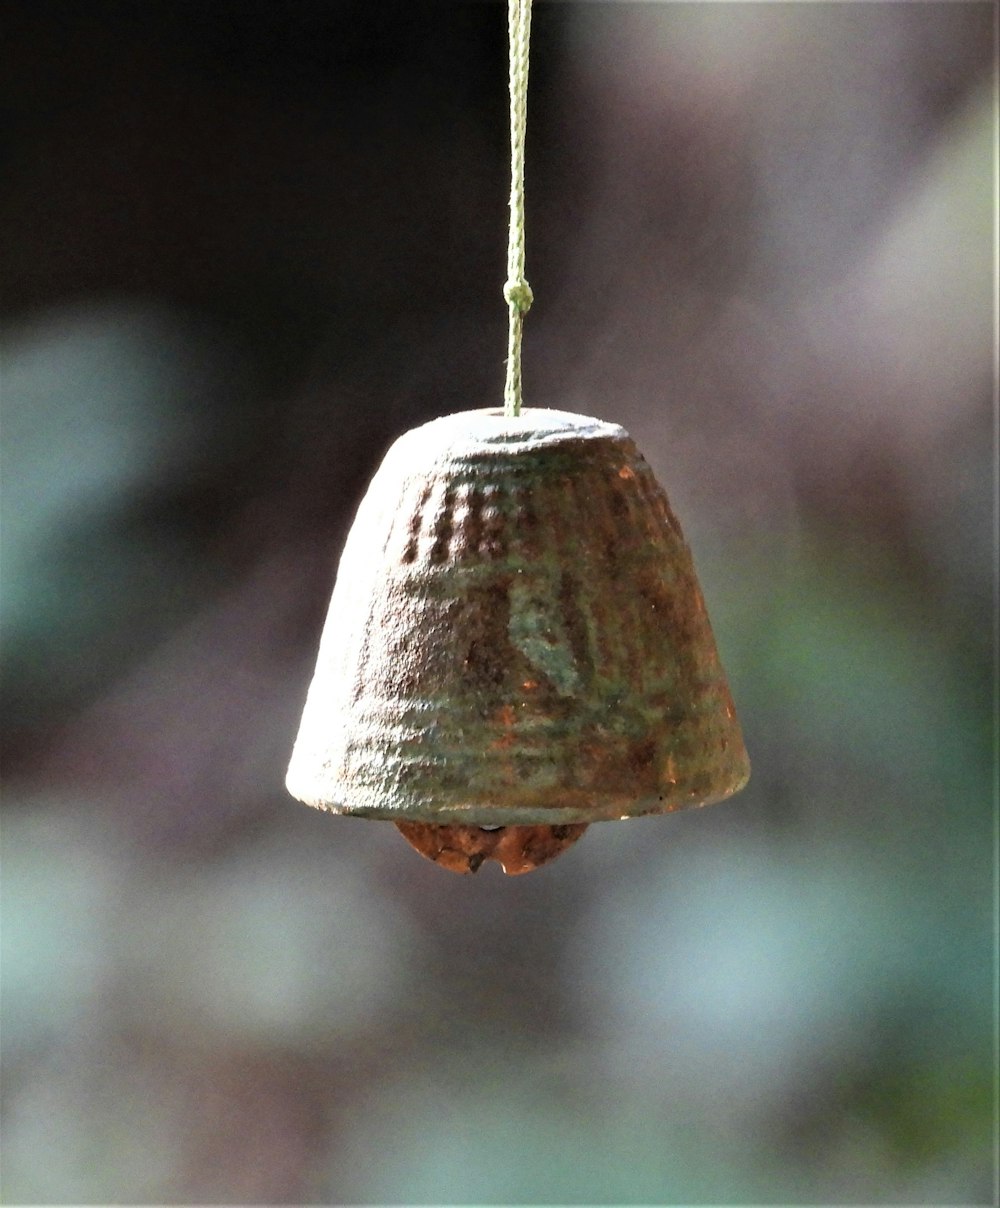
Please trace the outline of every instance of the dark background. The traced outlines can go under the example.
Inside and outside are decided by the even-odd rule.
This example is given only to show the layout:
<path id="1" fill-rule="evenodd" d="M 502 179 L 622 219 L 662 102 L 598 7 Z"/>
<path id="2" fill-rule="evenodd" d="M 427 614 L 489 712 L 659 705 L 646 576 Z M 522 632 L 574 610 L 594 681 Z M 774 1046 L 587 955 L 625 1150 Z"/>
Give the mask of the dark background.
<path id="1" fill-rule="evenodd" d="M 394 436 L 435 414 L 499 401 L 505 352 L 506 32 L 500 4 L 52 1 L 6 5 L 2 92 L 4 748 L 3 894 L 4 1196 L 6 1202 L 990 1203 L 994 1193 L 991 1013 L 993 842 L 993 10 L 991 4 L 537 4 L 528 135 L 528 276 L 536 293 L 524 347 L 526 400 L 625 424 L 660 475 L 690 539 L 755 768 L 749 789 L 711 811 L 598 826 L 555 866 L 526 878 L 455 878 L 413 855 L 390 826 L 324 816 L 291 801 L 281 785 L 342 540 L 363 486 Z"/>

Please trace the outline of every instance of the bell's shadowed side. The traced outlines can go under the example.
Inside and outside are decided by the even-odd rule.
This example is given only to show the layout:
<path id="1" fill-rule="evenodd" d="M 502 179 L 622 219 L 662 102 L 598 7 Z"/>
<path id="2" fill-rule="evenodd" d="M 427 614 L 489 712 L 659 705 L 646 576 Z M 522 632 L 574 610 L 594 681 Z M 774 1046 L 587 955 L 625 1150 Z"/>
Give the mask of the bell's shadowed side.
<path id="1" fill-rule="evenodd" d="M 629 435 L 618 425 L 559 411 L 527 408 L 518 419 L 485 409 L 446 416 L 405 433 L 390 449 L 359 508 L 345 547 L 286 785 L 303 802 L 333 812 L 393 820 L 422 853 L 457 871 L 474 871 L 484 859 L 498 859 L 510 873 L 544 864 L 578 838 L 586 824 L 719 802 L 741 788 L 749 777 L 749 763 L 688 547 L 663 491 Z"/>

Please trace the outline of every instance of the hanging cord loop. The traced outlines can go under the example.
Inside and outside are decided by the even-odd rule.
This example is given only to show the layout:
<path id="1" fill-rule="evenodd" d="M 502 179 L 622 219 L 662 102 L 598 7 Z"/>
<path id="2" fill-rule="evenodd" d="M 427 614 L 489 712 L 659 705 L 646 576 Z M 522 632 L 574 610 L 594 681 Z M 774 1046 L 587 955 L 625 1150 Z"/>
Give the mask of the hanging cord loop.
<path id="1" fill-rule="evenodd" d="M 515 417 L 520 414 L 522 404 L 521 347 L 523 320 L 532 303 L 533 295 L 525 276 L 525 229 L 524 175 L 527 86 L 528 82 L 531 0 L 508 0 L 511 180 L 507 278 L 503 292 L 509 308 L 508 356 L 504 398 L 504 415 Z"/>

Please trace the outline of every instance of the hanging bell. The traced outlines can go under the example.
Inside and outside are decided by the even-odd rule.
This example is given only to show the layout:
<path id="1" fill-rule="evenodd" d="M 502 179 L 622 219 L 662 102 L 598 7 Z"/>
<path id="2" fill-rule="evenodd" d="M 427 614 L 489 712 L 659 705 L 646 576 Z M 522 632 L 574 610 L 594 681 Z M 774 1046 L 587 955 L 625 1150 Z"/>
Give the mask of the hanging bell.
<path id="1" fill-rule="evenodd" d="M 345 547 L 287 781 L 289 792 L 307 804 L 338 813 L 393 820 L 417 850 L 456 872 L 475 871 L 485 859 L 497 859 L 508 873 L 526 872 L 547 862 L 577 839 L 588 824 L 718 802 L 742 788 L 749 776 L 749 762 L 687 545 L 662 489 L 628 434 L 615 424 L 555 410 L 527 409 L 513 419 L 494 409 L 448 415 L 405 433 L 389 450 L 359 509 Z"/>

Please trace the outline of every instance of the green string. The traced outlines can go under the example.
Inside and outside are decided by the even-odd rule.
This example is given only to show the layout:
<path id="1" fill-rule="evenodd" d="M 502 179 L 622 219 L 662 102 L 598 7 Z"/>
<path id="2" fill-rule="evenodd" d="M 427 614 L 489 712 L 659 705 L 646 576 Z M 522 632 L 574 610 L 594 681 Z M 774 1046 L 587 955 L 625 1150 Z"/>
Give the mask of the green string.
<path id="1" fill-rule="evenodd" d="M 525 224 L 524 179 L 526 116 L 531 10 L 531 0 L 508 0 L 511 179 L 509 233 L 507 260 L 507 278 L 503 292 L 509 308 L 509 326 L 507 368 L 504 392 L 504 415 L 511 417 L 519 416 L 522 404 L 521 347 L 523 320 L 532 303 L 533 295 L 525 276 Z"/>

